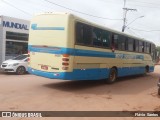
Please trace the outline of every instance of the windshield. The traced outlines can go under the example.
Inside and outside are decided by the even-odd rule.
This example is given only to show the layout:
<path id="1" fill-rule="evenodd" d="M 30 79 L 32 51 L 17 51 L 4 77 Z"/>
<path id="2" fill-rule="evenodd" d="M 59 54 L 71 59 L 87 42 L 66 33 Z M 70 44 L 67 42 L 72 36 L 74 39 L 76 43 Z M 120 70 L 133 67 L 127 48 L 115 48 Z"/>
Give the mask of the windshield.
<path id="1" fill-rule="evenodd" d="M 28 55 L 20 55 L 14 58 L 12 59 L 15 60 L 22 60 L 28 57 Z"/>

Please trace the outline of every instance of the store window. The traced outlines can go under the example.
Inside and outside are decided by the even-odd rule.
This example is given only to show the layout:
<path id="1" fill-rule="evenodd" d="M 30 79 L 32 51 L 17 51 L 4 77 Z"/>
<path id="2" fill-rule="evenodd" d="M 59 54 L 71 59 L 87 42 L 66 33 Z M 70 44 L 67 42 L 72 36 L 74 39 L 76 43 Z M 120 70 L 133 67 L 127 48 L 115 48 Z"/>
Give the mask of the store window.
<path id="1" fill-rule="evenodd" d="M 13 32 L 6 31 L 6 39 L 18 40 L 27 41 L 28 41 L 28 37 L 29 35 L 25 33 L 21 33 Z"/>
<path id="2" fill-rule="evenodd" d="M 28 50 L 28 43 L 21 42 L 7 41 L 6 42 L 6 56 L 14 57 L 21 54 L 26 54 Z"/>

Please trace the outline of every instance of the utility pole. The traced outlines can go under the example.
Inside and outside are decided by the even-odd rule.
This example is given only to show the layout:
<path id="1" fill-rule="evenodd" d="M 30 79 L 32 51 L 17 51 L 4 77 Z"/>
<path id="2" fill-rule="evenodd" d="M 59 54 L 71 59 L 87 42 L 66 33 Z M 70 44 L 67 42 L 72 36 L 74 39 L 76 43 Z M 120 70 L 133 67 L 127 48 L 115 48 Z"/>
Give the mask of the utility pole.
<path id="1" fill-rule="evenodd" d="M 130 11 L 137 11 L 137 9 L 126 8 L 125 6 L 126 4 L 126 0 L 124 0 L 124 7 L 123 8 L 124 12 L 123 17 L 123 21 L 122 32 L 124 32 L 126 27 L 126 20 L 127 12 Z"/>

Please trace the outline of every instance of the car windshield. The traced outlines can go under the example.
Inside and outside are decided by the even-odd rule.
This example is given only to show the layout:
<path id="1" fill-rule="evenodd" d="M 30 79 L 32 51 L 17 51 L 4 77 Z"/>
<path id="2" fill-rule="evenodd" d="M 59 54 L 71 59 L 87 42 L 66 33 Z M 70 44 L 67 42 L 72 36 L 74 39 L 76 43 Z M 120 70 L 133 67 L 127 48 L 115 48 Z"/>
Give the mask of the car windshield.
<path id="1" fill-rule="evenodd" d="M 22 60 L 28 57 L 28 55 L 20 55 L 14 58 L 12 59 L 15 60 Z"/>

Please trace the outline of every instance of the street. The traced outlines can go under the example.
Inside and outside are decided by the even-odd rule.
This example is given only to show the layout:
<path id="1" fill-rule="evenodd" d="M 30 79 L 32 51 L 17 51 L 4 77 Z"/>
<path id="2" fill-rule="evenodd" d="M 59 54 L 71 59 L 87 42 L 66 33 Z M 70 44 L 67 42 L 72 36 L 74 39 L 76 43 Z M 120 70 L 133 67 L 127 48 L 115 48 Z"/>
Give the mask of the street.
<path id="1" fill-rule="evenodd" d="M 27 110 L 34 111 L 155 111 L 160 111 L 160 98 L 157 94 L 158 89 L 157 84 L 160 71 L 160 65 L 156 65 L 154 73 L 150 73 L 145 76 L 143 75 L 128 77 L 120 78 L 116 83 L 112 84 L 105 84 L 104 81 L 76 81 L 54 80 L 45 78 L 28 74 L 24 75 L 7 74 L 1 73 L 0 76 L 0 111 L 29 111 Z"/>

